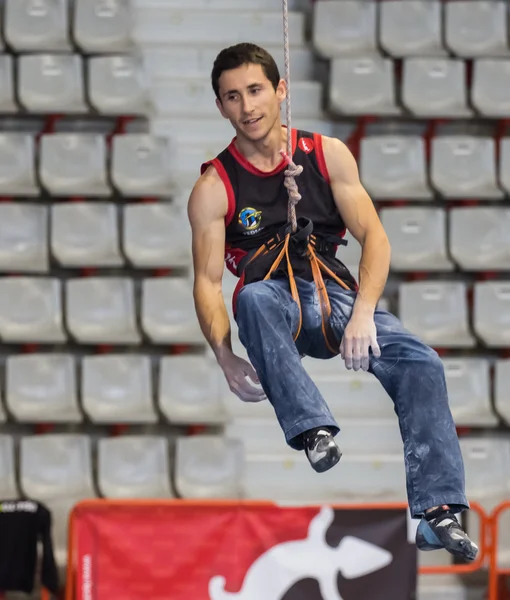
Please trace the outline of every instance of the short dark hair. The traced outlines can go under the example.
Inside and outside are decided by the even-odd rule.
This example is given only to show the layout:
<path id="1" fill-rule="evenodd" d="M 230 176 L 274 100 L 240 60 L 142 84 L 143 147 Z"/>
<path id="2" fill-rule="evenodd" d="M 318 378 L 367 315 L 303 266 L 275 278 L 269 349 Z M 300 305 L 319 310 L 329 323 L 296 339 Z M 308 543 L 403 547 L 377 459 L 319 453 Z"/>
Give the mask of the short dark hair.
<path id="1" fill-rule="evenodd" d="M 248 43 L 239 43 L 222 50 L 215 59 L 211 75 L 212 86 L 216 96 L 219 100 L 219 80 L 223 72 L 228 70 L 235 69 L 246 64 L 257 64 L 261 65 L 265 75 L 272 84 L 276 92 L 280 79 L 280 73 L 275 61 L 271 54 L 256 44 Z"/>

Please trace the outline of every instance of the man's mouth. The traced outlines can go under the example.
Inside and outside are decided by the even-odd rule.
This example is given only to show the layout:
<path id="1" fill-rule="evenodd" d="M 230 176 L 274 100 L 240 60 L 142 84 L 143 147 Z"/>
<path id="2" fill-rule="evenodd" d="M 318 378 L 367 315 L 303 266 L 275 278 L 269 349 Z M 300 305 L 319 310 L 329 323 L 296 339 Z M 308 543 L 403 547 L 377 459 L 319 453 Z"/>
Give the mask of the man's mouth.
<path id="1" fill-rule="evenodd" d="M 263 118 L 261 117 L 258 118 L 245 120 L 243 122 L 244 125 L 252 125 L 258 122 Z"/>

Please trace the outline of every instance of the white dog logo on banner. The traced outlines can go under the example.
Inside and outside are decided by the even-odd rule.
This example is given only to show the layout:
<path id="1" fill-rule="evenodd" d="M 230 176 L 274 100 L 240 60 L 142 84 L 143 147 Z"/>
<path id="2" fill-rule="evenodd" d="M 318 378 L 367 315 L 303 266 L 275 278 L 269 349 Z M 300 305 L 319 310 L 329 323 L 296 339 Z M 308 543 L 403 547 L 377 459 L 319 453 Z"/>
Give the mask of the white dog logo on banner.
<path id="1" fill-rule="evenodd" d="M 335 549 L 327 544 L 325 536 L 334 518 L 334 510 L 325 506 L 311 522 L 306 539 L 282 543 L 271 548 L 259 557 L 248 569 L 241 590 L 235 593 L 225 591 L 226 578 L 222 576 L 214 576 L 209 583 L 209 600 L 281 600 L 288 591 L 300 580 L 309 578 L 316 579 L 319 584 L 323 600 L 342 600 L 337 588 L 337 577 L 339 571 L 346 580 L 362 577 L 388 566 L 393 560 L 391 553 L 370 543 L 351 536 L 345 536 Z"/>

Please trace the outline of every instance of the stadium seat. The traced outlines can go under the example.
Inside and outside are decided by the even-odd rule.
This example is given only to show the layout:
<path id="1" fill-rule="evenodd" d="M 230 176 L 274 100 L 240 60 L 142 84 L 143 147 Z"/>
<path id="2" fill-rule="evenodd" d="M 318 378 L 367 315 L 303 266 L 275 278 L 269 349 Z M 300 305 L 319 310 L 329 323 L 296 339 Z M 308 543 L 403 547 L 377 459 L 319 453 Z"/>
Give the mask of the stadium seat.
<path id="1" fill-rule="evenodd" d="M 6 54 L 0 54 L 0 113 L 15 113 L 18 109 L 15 97 L 14 84 L 14 70 L 13 57 Z"/>
<path id="2" fill-rule="evenodd" d="M 50 353 L 52 354 L 33 354 L 8 356 L 6 363 L 6 403 L 10 412 L 17 421 L 31 423 L 78 423 L 83 420 L 78 401 L 76 365 L 74 357 L 70 355 Z"/>
<path id="3" fill-rule="evenodd" d="M 40 154 L 39 175 L 42 184 L 52 196 L 109 196 L 111 188 L 108 181 L 107 164 L 107 153 L 106 142 L 103 136 L 93 134 L 56 133 L 49 135 L 42 135 L 40 142 Z"/>
<path id="4" fill-rule="evenodd" d="M 55 343 L 62 342 L 67 338 L 63 326 L 61 281 L 56 278 L 30 277 L 6 277 L 0 279 L 0 336 L 3 342 L 24 343 Z"/>
<path id="5" fill-rule="evenodd" d="M 7 132 L 5 133 L 0 132 L 0 194 L 3 196 L 29 196 L 31 197 L 39 195 L 39 189 L 36 177 L 35 154 L 35 145 L 34 138 L 30 135 L 22 133 Z"/>
<path id="6" fill-rule="evenodd" d="M 144 134 L 128 134 L 113 137 L 111 172 L 112 182 L 119 192 L 126 197 L 153 196 L 169 197 L 175 188 L 175 173 L 173 173 L 173 157 L 171 153 L 171 147 L 168 139 Z M 197 172 L 200 165 L 196 165 Z"/>
<path id="7" fill-rule="evenodd" d="M 471 199 L 501 199 L 504 195 L 497 182 L 495 141 L 491 138 L 459 135 L 447 136 L 436 136 L 432 141 L 432 154 L 430 170 L 432 184 L 439 193 L 446 198 Z"/>
<path id="8" fill-rule="evenodd" d="M 456 1 L 445 3 L 445 42 L 447 46 L 455 55 L 468 58 L 505 56 L 509 56 L 508 37 L 507 12 L 506 3 L 501 1 L 488 2 L 483 0 Z"/>
<path id="9" fill-rule="evenodd" d="M 175 463 L 175 488 L 181 498 L 219 498 L 234 499 L 240 497 L 240 482 L 243 464 L 242 445 L 236 440 L 231 440 L 215 435 L 199 435 L 201 436 L 180 437 L 176 440 Z"/>
<path id="10" fill-rule="evenodd" d="M 498 420 L 492 409 L 490 383 L 490 365 L 486 359 L 478 358 L 451 358 L 445 357 L 443 361 L 450 406 L 455 422 L 457 426 L 493 426 L 497 424 Z"/>
<path id="11" fill-rule="evenodd" d="M 191 280 L 180 277 L 157 277 L 145 279 L 142 284 L 142 303 L 141 316 L 142 328 L 153 344 L 182 344 L 205 343 L 194 309 Z"/>
<path id="12" fill-rule="evenodd" d="M 0 398 L 0 424 L 4 424 L 7 420 L 7 415 L 2 401 Z"/>
<path id="13" fill-rule="evenodd" d="M 122 344 L 137 344 L 141 340 L 137 327 L 135 303 L 134 284 L 132 279 L 124 277 L 89 277 L 87 278 L 72 278 L 66 281 L 66 310 L 67 326 L 71 335 L 81 344 L 99 344 L 103 343 Z"/>
<path id="14" fill-rule="evenodd" d="M 497 117 L 506 118 L 510 109 L 510 59 L 497 58 L 495 59 L 478 59 L 474 61 L 473 80 L 471 95 L 471 100 L 473 105 L 483 117 Z"/>
<path id="15" fill-rule="evenodd" d="M 468 106 L 466 66 L 463 60 L 457 59 L 427 58 L 406 58 L 403 67 L 402 101 L 406 108 L 417 117 L 470 117 L 473 110 Z"/>
<path id="16" fill-rule="evenodd" d="M 414 136 L 378 135 L 362 138 L 360 149 L 361 154 L 360 165 L 360 172 L 362 181 L 369 194 L 375 199 L 381 200 L 388 199 L 432 199 L 432 192 L 428 183 L 426 162 L 425 143 L 421 137 Z"/>
<path id="17" fill-rule="evenodd" d="M 150 113 L 151 107 L 149 88 L 149 81 L 140 57 L 116 55 L 117 56 L 95 56 L 88 59 L 88 69 L 89 85 L 88 90 L 90 102 L 99 113 L 109 115 L 142 115 Z"/>
<path id="18" fill-rule="evenodd" d="M 93 423 L 155 423 L 158 419 L 154 406 L 153 397 L 153 383 L 150 357 L 136 354 L 110 354 L 101 356 L 87 356 L 82 359 L 82 388 L 81 395 L 83 408 Z"/>
<path id="19" fill-rule="evenodd" d="M 74 54 L 37 54 L 35 55 L 26 55 L 18 57 L 18 93 L 19 101 L 27 111 L 35 113 L 54 114 L 59 112 L 73 114 L 79 114 L 89 112 L 85 99 L 83 64 L 81 56 Z"/>
<path id="20" fill-rule="evenodd" d="M 65 0 L 58 0 L 31 2 L 16 0 L 5 0 L 4 15 L 4 37 L 15 52 L 58 52 L 70 49 L 69 30 L 69 2 Z"/>
<path id="21" fill-rule="evenodd" d="M 467 293 L 466 284 L 462 282 L 427 281 L 403 283 L 399 284 L 399 316 L 405 328 L 422 339 L 425 343 L 435 347 L 453 348 L 462 347 L 471 347 L 475 346 L 475 341 L 469 329 L 468 316 Z"/>
<path id="22" fill-rule="evenodd" d="M 510 323 L 507 316 L 510 315 L 510 283 L 507 281 L 487 281 L 485 282 L 476 282 L 474 289 L 474 308 L 473 312 L 474 320 L 474 330 L 478 336 L 487 347 L 500 347 L 504 348 L 510 346 Z"/>
<path id="23" fill-rule="evenodd" d="M 128 205 L 124 208 L 123 231 L 123 249 L 127 257 L 135 267 L 179 267 L 190 266 L 192 259 L 191 253 L 189 220 L 184 208 L 171 203 L 135 204 Z"/>
<path id="24" fill-rule="evenodd" d="M 16 482 L 15 454 L 13 438 L 9 435 L 0 434 L 0 497 L 4 499 L 17 499 L 19 495 Z"/>
<path id="25" fill-rule="evenodd" d="M 319 0 L 313 4 L 313 47 L 326 59 L 344 56 L 364 56 L 378 53 L 376 34 L 376 4 L 374 0 L 359 2 L 355 0 L 344 0 L 340 2 L 333 0 Z"/>
<path id="26" fill-rule="evenodd" d="M 119 2 L 104 2 L 104 0 L 75 0 L 74 7 L 73 36 L 74 40 L 82 52 L 89 54 L 104 54 L 126 52 L 133 51 L 132 29 L 133 25 L 130 0 Z"/>
<path id="27" fill-rule="evenodd" d="M 109 439 L 99 439 L 98 444 L 98 486 L 100 494 L 106 498 L 166 498 L 174 496 L 170 484 L 170 467 L 168 441 L 166 437 L 147 435 L 127 435 Z"/>
<path id="28" fill-rule="evenodd" d="M 123 259 L 120 252 L 120 237 L 117 208 L 114 203 L 100 202 L 68 202 L 70 203 L 54 204 L 51 208 L 51 247 L 52 253 L 59 263 L 66 266 L 101 267 L 109 267 L 123 265 Z"/>
<path id="29" fill-rule="evenodd" d="M 358 279 L 359 264 L 361 257 L 362 248 L 358 241 L 353 237 L 351 233 L 347 230 L 343 239 L 347 242 L 347 246 L 341 245 L 339 246 L 335 257 L 342 262 L 349 270 L 354 277 Z"/>
<path id="30" fill-rule="evenodd" d="M 204 355 L 184 355 L 166 356 L 161 359 L 159 369 L 159 380 L 158 403 L 161 411 L 171 423 L 180 424 L 206 424 L 223 423 L 226 417 L 220 397 L 220 379 L 223 374 L 214 360 Z"/>
<path id="31" fill-rule="evenodd" d="M 342 114 L 351 115 L 377 114 L 386 115 L 397 115 L 400 111 L 396 104 L 396 93 L 394 69 L 392 60 L 380 57 L 373 58 L 367 57 L 365 58 L 338 58 L 331 60 L 331 72 L 329 90 L 329 104 L 332 111 Z"/>
<path id="32" fill-rule="evenodd" d="M 495 407 L 497 411 L 506 422 L 510 425 L 510 359 L 498 359 L 495 364 L 494 394 L 495 400 Z"/>
<path id="33" fill-rule="evenodd" d="M 465 271 L 478 271 L 482 270 L 501 271 L 508 270 L 510 266 L 510 209 L 495 207 L 462 207 L 451 209 L 450 216 L 449 239 L 451 255 L 457 264 Z"/>
<path id="34" fill-rule="evenodd" d="M 391 244 L 391 269 L 395 271 L 452 271 L 454 266 L 448 255 L 446 240 L 446 214 L 443 209 L 430 207 L 426 208 L 382 208 L 379 214 Z"/>
<path id="35" fill-rule="evenodd" d="M 506 194 L 510 196 L 510 137 L 505 137 L 500 140 L 499 173 L 499 179 L 501 187 L 504 189 Z"/>
<path id="36" fill-rule="evenodd" d="M 440 0 L 417 0 L 402 2 L 398 0 L 386 0 L 380 4 L 380 32 L 379 37 L 382 50 L 395 57 L 419 56 L 423 57 L 430 56 L 444 56 L 446 52 L 443 46 L 442 35 L 442 4 Z"/>
<path id="37" fill-rule="evenodd" d="M 12 272 L 18 273 L 47 272 L 49 267 L 48 234 L 48 210 L 46 206 L 25 201 L 19 202 L 8 202 L 0 204 L 0 270 L 7 273 Z"/>

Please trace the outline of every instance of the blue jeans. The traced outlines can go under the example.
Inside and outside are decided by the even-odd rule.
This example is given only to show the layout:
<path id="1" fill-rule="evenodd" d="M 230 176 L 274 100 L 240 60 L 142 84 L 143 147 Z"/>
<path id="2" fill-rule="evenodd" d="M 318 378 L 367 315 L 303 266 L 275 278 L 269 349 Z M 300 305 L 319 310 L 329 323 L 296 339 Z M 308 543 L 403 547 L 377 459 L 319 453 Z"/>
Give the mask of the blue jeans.
<path id="1" fill-rule="evenodd" d="M 381 354 L 379 358 L 370 355 L 370 371 L 380 382 L 393 401 L 403 441 L 408 500 L 412 516 L 417 519 L 429 508 L 447 503 L 458 512 L 470 508 L 465 493 L 465 476 L 463 460 L 456 430 L 448 402 L 443 364 L 437 353 L 405 329 L 397 318 L 387 311 L 377 310 L 374 317 Z M 301 363 L 302 354 L 321 359 L 333 358 L 324 341 L 318 297 L 313 282 L 297 279 L 302 308 L 302 329 L 295 343 L 292 338 L 298 326 L 299 310 L 290 293 L 286 279 L 253 282 L 241 289 L 237 300 L 236 317 L 240 339 L 273 407 L 288 444 L 296 450 L 303 450 L 302 433 L 315 427 L 328 426 L 336 436 L 339 428 L 324 399 Z M 357 294 L 345 290 L 333 281 L 326 281 L 332 310 L 331 325 L 340 343 Z"/>

